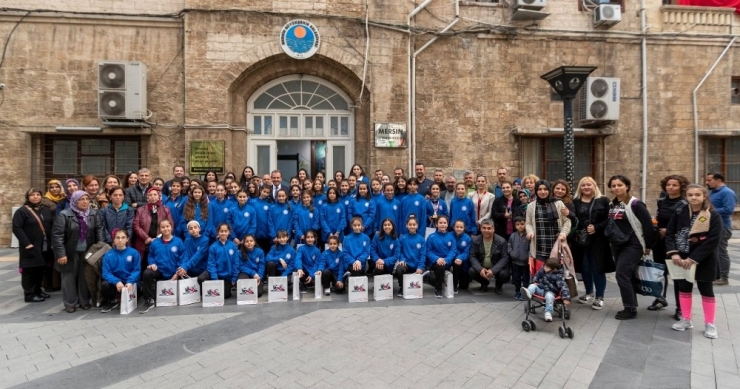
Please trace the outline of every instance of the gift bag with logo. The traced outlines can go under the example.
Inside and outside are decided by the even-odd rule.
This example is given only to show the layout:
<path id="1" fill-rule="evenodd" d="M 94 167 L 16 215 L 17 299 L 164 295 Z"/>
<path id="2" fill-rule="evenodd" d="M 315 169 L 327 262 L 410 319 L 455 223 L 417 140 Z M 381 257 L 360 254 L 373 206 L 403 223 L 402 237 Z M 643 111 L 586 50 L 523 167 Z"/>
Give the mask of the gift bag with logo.
<path id="1" fill-rule="evenodd" d="M 204 281 L 202 285 L 203 294 L 202 301 L 202 306 L 207 307 L 224 306 L 224 293 L 225 293 L 223 280 L 217 280 L 215 281 Z"/>
<path id="2" fill-rule="evenodd" d="M 404 274 L 403 277 L 403 291 L 402 289 L 404 299 L 417 299 L 423 297 L 423 289 L 422 285 L 423 279 L 421 274 L 417 274 Z"/>
<path id="3" fill-rule="evenodd" d="M 128 314 L 134 311 L 137 307 L 137 285 L 133 283 L 132 288 L 132 292 L 128 292 L 128 288 L 124 287 L 121 292 L 120 305 L 120 314 Z"/>
<path id="4" fill-rule="evenodd" d="M 288 300 L 288 281 L 287 277 L 269 277 L 268 282 L 268 302 L 279 302 Z"/>
<path id="5" fill-rule="evenodd" d="M 300 299 L 300 278 L 297 272 L 293 272 L 292 275 L 292 300 L 295 301 L 299 301 Z"/>
<path id="6" fill-rule="evenodd" d="M 444 296 L 447 298 L 454 298 L 454 283 L 453 274 L 449 271 L 445 271 L 444 286 Z"/>
<path id="7" fill-rule="evenodd" d="M 258 304 L 258 283 L 256 279 L 252 278 L 246 279 L 238 279 L 237 284 L 237 305 L 243 305 Z"/>
<path id="8" fill-rule="evenodd" d="M 665 265 L 648 260 L 643 259 L 636 270 L 634 280 L 636 293 L 646 296 L 658 297 L 662 297 L 664 281 L 664 276 L 666 268 Z"/>
<path id="9" fill-rule="evenodd" d="M 368 302 L 368 279 L 365 275 L 360 277 L 349 277 L 348 284 L 348 297 L 350 303 L 355 302 Z"/>
<path id="10" fill-rule="evenodd" d="M 315 290 L 314 294 L 314 298 L 317 299 L 322 299 L 323 295 L 323 291 L 322 289 L 323 287 L 321 279 L 321 275 L 315 275 L 314 278 L 314 290 Z"/>
<path id="11" fill-rule="evenodd" d="M 156 287 L 156 307 L 177 306 L 177 281 L 173 281 L 158 281 Z"/>
<path id="12" fill-rule="evenodd" d="M 378 275 L 374 277 L 374 300 L 377 301 L 393 299 L 393 276 L 389 274 L 383 275 Z"/>
<path id="13" fill-rule="evenodd" d="M 178 304 L 182 306 L 183 305 L 188 305 L 200 302 L 201 300 L 200 286 L 197 281 L 197 278 L 185 278 L 178 280 L 178 286 L 177 284 L 178 292 Z"/>

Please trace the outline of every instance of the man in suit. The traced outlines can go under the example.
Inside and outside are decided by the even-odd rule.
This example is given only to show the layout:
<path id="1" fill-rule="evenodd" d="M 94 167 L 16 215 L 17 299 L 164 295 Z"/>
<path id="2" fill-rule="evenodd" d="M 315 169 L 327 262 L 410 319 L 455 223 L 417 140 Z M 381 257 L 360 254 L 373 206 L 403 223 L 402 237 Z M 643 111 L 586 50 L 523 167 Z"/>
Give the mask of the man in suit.
<path id="1" fill-rule="evenodd" d="M 271 196 L 274 202 L 277 200 L 277 193 L 281 188 L 282 190 L 282 176 L 280 171 L 278 170 L 273 170 L 270 175 L 270 179 L 272 183 L 271 194 Z"/>

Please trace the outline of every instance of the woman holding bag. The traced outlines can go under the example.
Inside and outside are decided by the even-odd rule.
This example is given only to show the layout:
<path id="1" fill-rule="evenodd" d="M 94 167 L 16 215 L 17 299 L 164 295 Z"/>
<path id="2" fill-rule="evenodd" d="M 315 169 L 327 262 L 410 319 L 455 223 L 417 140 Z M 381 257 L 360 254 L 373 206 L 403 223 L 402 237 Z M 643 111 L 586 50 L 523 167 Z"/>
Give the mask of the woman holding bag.
<path id="1" fill-rule="evenodd" d="M 678 209 L 667 226 L 665 237 L 667 253 L 670 257 L 673 265 L 688 270 L 696 266 L 694 277 L 702 298 L 705 326 L 704 336 L 711 339 L 718 339 L 717 330 L 715 324 L 716 301 L 713 291 L 713 282 L 717 277 L 717 265 L 716 250 L 723 230 L 723 226 L 720 214 L 712 207 L 706 187 L 696 184 L 687 185 L 686 196 L 690 206 Z M 693 328 L 692 319 L 692 297 L 693 283 L 683 279 L 674 279 L 674 284 L 678 289 L 682 316 L 680 321 L 672 326 L 673 330 L 682 331 Z"/>
<path id="2" fill-rule="evenodd" d="M 615 319 L 620 320 L 627 320 L 636 318 L 638 305 L 632 281 L 635 271 L 644 255 L 649 255 L 655 236 L 651 217 L 644 203 L 630 195 L 631 181 L 623 175 L 615 175 L 610 178 L 608 185 L 615 197 L 612 201 L 605 233 L 609 240 L 612 248 L 612 253 L 616 263 L 616 279 L 619 287 L 624 309 L 616 314 Z"/>
<path id="3" fill-rule="evenodd" d="M 52 226 L 52 213 L 47 207 L 42 205 L 42 191 L 31 187 L 25 194 L 26 202 L 13 216 L 12 230 L 19 243 L 19 266 L 21 273 L 21 283 L 24 293 L 24 301 L 28 303 L 42 302 L 51 297 L 42 291 L 42 283 L 46 267 L 45 254 L 49 249 L 49 238 Z"/>
<path id="4" fill-rule="evenodd" d="M 609 210 L 609 199 L 603 196 L 594 179 L 590 177 L 583 177 L 578 184 L 573 202 L 576 216 L 579 222 L 578 229 L 574 238 L 575 243 L 571 247 L 574 256 L 574 260 L 581 259 L 581 272 L 587 293 L 579 298 L 578 302 L 582 304 L 591 304 L 592 309 L 601 310 L 604 306 L 603 300 L 607 283 L 606 274 L 616 271 L 610 245 L 603 233 L 608 220 Z"/>
<path id="5" fill-rule="evenodd" d="M 564 243 L 571 227 L 571 223 L 569 218 L 563 214 L 563 209 L 567 209 L 563 202 L 551 197 L 550 184 L 544 180 L 540 180 L 535 183 L 536 198 L 535 203 L 528 206 L 526 213 L 526 223 L 527 239 L 530 240 L 530 256 L 534 257 L 536 261 L 534 268 L 530 269 L 532 275 L 543 266 L 545 261 L 550 257 L 555 241 L 559 240 Z"/>

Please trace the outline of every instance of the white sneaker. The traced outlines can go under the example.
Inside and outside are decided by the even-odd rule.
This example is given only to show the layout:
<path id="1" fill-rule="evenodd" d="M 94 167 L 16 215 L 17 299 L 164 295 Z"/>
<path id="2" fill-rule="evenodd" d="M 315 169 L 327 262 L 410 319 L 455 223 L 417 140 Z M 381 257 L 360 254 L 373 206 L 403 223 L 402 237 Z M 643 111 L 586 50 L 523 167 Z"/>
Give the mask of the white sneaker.
<path id="1" fill-rule="evenodd" d="M 553 314 L 549 312 L 545 312 L 544 317 L 545 321 L 548 322 L 552 322 L 553 320 L 552 315 Z"/>
<path id="2" fill-rule="evenodd" d="M 324 290 L 324 294 L 325 296 L 329 296 L 331 293 L 331 292 L 330 288 L 325 288 Z"/>
<path id="3" fill-rule="evenodd" d="M 707 338 L 713 339 L 717 339 L 718 337 L 716 326 L 713 324 L 705 324 L 705 328 L 704 335 Z"/>
<path id="4" fill-rule="evenodd" d="M 591 294 L 587 294 L 582 296 L 578 299 L 578 301 L 579 303 L 584 304 L 589 304 L 594 298 L 595 297 Z"/>
<path id="5" fill-rule="evenodd" d="M 530 300 L 532 299 L 532 295 L 530 291 L 525 287 L 521 287 L 520 290 L 521 294 L 527 299 L 525 300 Z"/>
<path id="6" fill-rule="evenodd" d="M 604 302 L 602 298 L 596 298 L 593 303 L 592 305 L 592 309 L 597 310 L 601 310 L 604 306 Z"/>
<path id="7" fill-rule="evenodd" d="M 676 323 L 672 325 L 672 329 L 676 330 L 677 331 L 683 331 L 687 329 L 692 329 L 693 325 L 691 320 L 686 320 L 686 319 L 682 317 L 681 320 Z M 715 331 L 715 336 L 716 334 L 716 329 Z"/>

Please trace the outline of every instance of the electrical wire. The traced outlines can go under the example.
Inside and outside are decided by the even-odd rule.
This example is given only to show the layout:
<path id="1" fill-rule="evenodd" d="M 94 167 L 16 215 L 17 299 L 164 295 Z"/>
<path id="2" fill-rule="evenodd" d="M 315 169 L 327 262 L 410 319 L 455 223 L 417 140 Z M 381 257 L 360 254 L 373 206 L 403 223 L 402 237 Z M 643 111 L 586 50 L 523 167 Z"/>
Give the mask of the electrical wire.
<path id="1" fill-rule="evenodd" d="M 3 50 L 2 55 L 0 59 L 0 69 L 3 66 L 6 55 L 7 49 L 9 45 L 9 43 L 14 33 L 18 27 L 23 21 L 23 20 L 31 14 L 31 11 L 27 11 L 26 14 L 21 17 L 11 30 L 6 39 Z"/>

